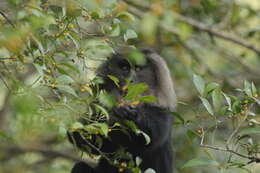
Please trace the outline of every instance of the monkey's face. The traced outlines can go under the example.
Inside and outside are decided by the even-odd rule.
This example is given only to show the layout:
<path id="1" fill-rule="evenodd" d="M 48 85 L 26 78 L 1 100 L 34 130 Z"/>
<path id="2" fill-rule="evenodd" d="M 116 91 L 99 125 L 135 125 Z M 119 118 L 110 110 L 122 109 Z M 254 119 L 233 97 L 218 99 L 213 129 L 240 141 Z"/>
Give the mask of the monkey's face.
<path id="1" fill-rule="evenodd" d="M 102 65 L 98 70 L 98 76 L 100 76 L 103 78 L 104 82 L 101 86 L 101 88 L 106 90 L 110 92 L 113 90 L 118 90 L 126 84 L 126 80 L 128 80 L 132 73 L 132 70 L 129 62 L 125 59 L 118 55 L 114 55 L 114 56 Z M 116 79 L 113 81 L 114 76 Z"/>
<path id="2" fill-rule="evenodd" d="M 102 89 L 104 89 L 109 92 L 116 97 L 122 96 L 125 92 L 122 92 L 122 88 L 127 84 L 127 82 L 134 84 L 142 83 L 146 83 L 149 87 L 151 86 L 155 86 L 156 84 L 156 77 L 154 67 L 152 63 L 147 60 L 145 64 L 139 65 L 130 62 L 127 58 L 123 58 L 123 56 L 119 54 L 116 54 L 110 59 L 101 66 L 98 71 L 98 75 L 102 77 L 104 79 L 104 83 L 101 86 Z M 117 85 L 115 80 L 112 80 L 114 76 L 117 80 L 118 78 Z"/>

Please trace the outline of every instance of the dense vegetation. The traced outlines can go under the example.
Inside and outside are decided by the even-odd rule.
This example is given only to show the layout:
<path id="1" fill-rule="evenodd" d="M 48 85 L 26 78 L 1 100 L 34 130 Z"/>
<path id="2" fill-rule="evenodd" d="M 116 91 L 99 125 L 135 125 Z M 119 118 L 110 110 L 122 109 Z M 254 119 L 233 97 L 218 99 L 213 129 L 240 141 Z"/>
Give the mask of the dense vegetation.
<path id="1" fill-rule="evenodd" d="M 104 124 L 92 121 L 91 116 L 98 112 L 98 118 L 105 119 L 109 116 L 105 106 L 111 107 L 117 103 L 106 93 L 100 92 L 98 85 L 101 81 L 95 77 L 95 71 L 102 62 L 119 47 L 149 47 L 154 49 L 164 57 L 168 64 L 173 76 L 179 103 L 177 112 L 171 114 L 175 117 L 173 145 L 176 155 L 176 172 L 181 173 L 201 172 L 206 173 L 241 173 L 248 172 L 257 173 L 260 168 L 260 118 L 259 114 L 260 64 L 260 2 L 256 0 L 130 0 L 2 0 L 0 4 L 0 164 L 0 173 L 29 172 L 69 172 L 74 162 L 83 159 L 90 160 L 97 157 L 85 154 L 69 144 L 66 134 L 68 130 L 76 131 L 84 129 L 94 134 L 101 134 L 106 135 L 111 129 Z M 140 97 L 139 95 L 147 89 L 144 85 L 130 86 L 126 100 L 131 104 L 137 104 L 144 101 L 154 101 L 154 97 Z M 131 57 L 136 60 L 140 59 L 139 52 L 132 52 Z M 78 122 L 80 117 L 84 117 L 87 123 L 85 126 Z M 116 83 L 118 79 L 110 77 Z"/>

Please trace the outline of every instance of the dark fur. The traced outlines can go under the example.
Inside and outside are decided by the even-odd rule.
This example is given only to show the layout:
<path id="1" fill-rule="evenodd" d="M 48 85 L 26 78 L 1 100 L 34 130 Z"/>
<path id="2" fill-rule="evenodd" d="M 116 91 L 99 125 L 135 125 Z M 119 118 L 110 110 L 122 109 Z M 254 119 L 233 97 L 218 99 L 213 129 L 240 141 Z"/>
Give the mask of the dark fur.
<path id="1" fill-rule="evenodd" d="M 140 166 L 143 172 L 149 168 L 155 169 L 156 173 L 173 173 L 173 153 L 171 147 L 172 116 L 167 113 L 167 111 L 171 111 L 175 108 L 176 100 L 172 81 L 170 77 L 169 71 L 165 63 L 160 56 L 152 51 L 146 49 L 142 51 L 147 59 L 147 63 L 139 72 L 135 72 L 131 79 L 134 83 L 143 82 L 147 83 L 150 88 L 144 95 L 153 95 L 158 97 L 158 102 L 151 104 L 141 104 L 135 107 L 127 106 L 113 108 L 111 114 L 118 119 L 125 119 L 134 121 L 140 130 L 141 130 L 150 136 L 152 142 L 147 145 L 143 135 L 137 135 L 129 130 L 129 136 L 119 131 L 113 131 L 108 134 L 112 140 L 104 139 L 104 143 L 100 150 L 103 152 L 113 153 L 120 146 L 122 146 L 135 157 L 138 156 L 143 160 Z M 106 75 L 113 75 L 120 79 L 120 85 L 124 85 L 124 79 L 128 77 L 132 69 L 126 67 L 122 69 L 120 66 L 125 65 L 121 54 L 116 54 L 99 69 L 99 73 L 104 76 L 105 82 L 103 86 L 105 90 L 111 93 L 117 97 L 120 97 L 120 92 L 113 82 L 106 77 Z M 83 162 L 76 163 L 72 169 L 72 173 L 118 173 L 118 168 L 110 165 L 106 159 L 102 158 L 96 168 L 92 168 Z M 86 143 L 76 132 L 73 136 L 76 141 L 77 146 L 87 145 Z M 72 138 L 71 133 L 68 137 Z"/>

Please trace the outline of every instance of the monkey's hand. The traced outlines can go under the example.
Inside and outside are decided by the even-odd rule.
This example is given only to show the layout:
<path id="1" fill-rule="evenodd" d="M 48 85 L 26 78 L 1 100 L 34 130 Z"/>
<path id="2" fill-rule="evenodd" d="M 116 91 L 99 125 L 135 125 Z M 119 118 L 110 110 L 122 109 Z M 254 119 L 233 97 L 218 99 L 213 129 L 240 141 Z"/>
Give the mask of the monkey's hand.
<path id="1" fill-rule="evenodd" d="M 123 106 L 119 107 L 114 107 L 112 110 L 112 112 L 114 116 L 119 118 L 122 119 L 136 121 L 138 117 L 138 109 L 137 107 L 129 106 Z"/>

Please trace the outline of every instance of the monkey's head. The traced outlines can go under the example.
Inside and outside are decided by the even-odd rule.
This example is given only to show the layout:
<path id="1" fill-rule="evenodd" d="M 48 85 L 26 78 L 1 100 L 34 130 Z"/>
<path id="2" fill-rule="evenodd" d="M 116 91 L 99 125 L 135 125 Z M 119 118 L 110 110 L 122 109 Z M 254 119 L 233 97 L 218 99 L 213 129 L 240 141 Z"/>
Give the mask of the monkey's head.
<path id="1" fill-rule="evenodd" d="M 124 93 L 121 89 L 129 82 L 133 84 L 144 83 L 148 85 L 149 89 L 142 94 L 147 95 L 151 95 L 157 97 L 157 101 L 150 104 L 152 104 L 169 109 L 170 110 L 175 110 L 176 104 L 176 96 L 174 91 L 173 82 L 171 78 L 169 70 L 164 60 L 158 54 L 153 51 L 149 49 L 142 49 L 139 53 L 143 55 L 139 61 L 135 61 L 129 57 L 129 52 L 117 53 L 113 55 L 110 59 L 100 66 L 98 70 L 98 75 L 104 79 L 104 83 L 100 87 L 113 95 L 117 98 L 122 97 Z M 113 80 L 113 77 L 115 77 L 117 81 Z"/>

